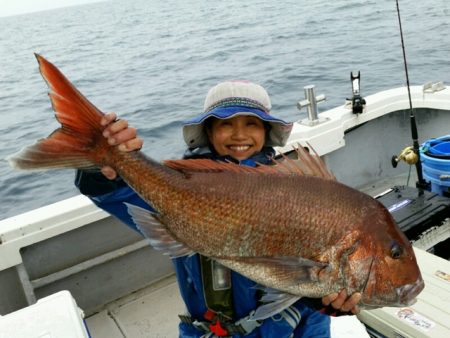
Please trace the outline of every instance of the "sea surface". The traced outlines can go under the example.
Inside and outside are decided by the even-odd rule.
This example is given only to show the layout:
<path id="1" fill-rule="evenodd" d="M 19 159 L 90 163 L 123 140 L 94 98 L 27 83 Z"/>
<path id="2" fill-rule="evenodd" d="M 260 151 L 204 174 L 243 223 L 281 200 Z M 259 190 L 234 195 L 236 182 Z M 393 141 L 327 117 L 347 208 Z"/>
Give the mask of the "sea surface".
<path id="1" fill-rule="evenodd" d="M 328 100 L 318 106 L 321 111 L 340 105 L 351 95 L 350 71 L 361 71 L 361 94 L 366 95 L 406 84 L 395 0 L 280 1 L 254 0 L 203 1 L 199 0 L 116 0 L 10 17 L 0 17 L 0 199 L 0 220 L 76 195 L 73 170 L 61 170 L 46 172 L 22 172 L 11 169 L 6 160 L 7 156 L 49 134 L 58 127 L 47 94 L 47 87 L 39 73 L 33 53 L 39 53 L 55 64 L 101 111 L 114 111 L 134 125 L 145 140 L 143 151 L 157 160 L 180 157 L 184 150 L 181 129 L 182 121 L 200 113 L 207 90 L 220 81 L 230 79 L 247 79 L 264 85 L 271 96 L 274 115 L 294 122 L 304 117 L 305 112 L 296 111 L 296 103 L 304 97 L 303 86 L 314 84 L 318 95 L 324 93 Z M 400 0 L 400 6 L 411 86 L 434 80 L 450 81 L 450 2 L 446 0 Z"/>

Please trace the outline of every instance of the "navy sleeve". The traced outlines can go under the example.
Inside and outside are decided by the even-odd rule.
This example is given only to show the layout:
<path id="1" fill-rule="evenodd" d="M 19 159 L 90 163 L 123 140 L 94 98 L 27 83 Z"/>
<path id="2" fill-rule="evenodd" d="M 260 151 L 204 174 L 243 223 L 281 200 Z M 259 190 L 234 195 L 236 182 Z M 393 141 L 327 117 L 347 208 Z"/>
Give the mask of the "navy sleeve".
<path id="1" fill-rule="evenodd" d="M 301 320 L 299 325 L 295 329 L 294 334 L 294 338 L 329 338 L 331 334 L 330 329 L 330 317 L 327 315 L 320 312 L 315 309 L 308 306 L 307 303 L 309 302 L 303 302 L 301 300 L 296 302 L 293 306 L 301 313 Z"/>
<path id="2" fill-rule="evenodd" d="M 120 220 L 134 230 L 140 233 L 136 225 L 129 214 L 125 203 L 129 203 L 154 212 L 156 211 L 136 193 L 132 188 L 128 186 L 126 182 L 119 178 L 115 180 L 109 180 L 99 171 L 84 171 L 78 170 L 76 176 L 75 184 L 79 189 L 81 193 L 87 196 L 99 207 Z"/>
<path id="3" fill-rule="evenodd" d="M 119 188 L 128 186 L 119 176 L 114 180 L 110 180 L 105 177 L 99 170 L 77 170 L 76 174 L 75 183 L 81 193 L 87 196 L 97 196 L 112 192 Z"/>

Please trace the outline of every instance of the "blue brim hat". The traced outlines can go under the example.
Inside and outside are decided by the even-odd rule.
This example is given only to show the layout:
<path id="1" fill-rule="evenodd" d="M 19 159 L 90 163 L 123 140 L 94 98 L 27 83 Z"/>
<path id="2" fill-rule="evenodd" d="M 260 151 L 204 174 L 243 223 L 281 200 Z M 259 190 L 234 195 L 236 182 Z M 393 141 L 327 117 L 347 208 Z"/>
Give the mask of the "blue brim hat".
<path id="1" fill-rule="evenodd" d="M 225 81 L 211 88 L 206 97 L 204 107 L 204 113 L 198 116 L 184 122 L 183 129 L 183 133 L 184 139 L 189 148 L 195 148 L 207 146 L 209 144 L 207 134 L 203 124 L 208 118 L 213 117 L 220 119 L 226 119 L 241 115 L 248 115 L 255 116 L 266 122 L 271 126 L 265 146 L 284 146 L 286 143 L 292 129 L 293 124 L 274 117 L 270 115 L 271 103 L 268 94 L 264 88 L 254 83 L 246 81 Z"/>

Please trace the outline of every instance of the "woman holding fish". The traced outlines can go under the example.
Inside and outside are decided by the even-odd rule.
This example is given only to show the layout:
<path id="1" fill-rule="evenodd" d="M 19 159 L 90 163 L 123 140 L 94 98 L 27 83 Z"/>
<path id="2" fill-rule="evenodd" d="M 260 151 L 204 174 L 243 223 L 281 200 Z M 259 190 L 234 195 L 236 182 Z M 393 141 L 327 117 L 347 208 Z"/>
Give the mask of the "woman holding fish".
<path id="1" fill-rule="evenodd" d="M 173 259 L 181 293 L 189 313 L 181 316 L 180 337 L 198 337 L 205 336 L 209 333 L 217 336 L 254 337 L 330 337 L 330 318 L 317 310 L 317 302 L 302 298 L 286 308 L 274 302 L 270 311 L 274 315 L 262 320 L 253 320 L 251 317 L 260 304 L 262 292 L 253 281 L 207 257 L 198 254 L 172 253 Z M 260 164 L 271 164 L 275 154 L 273 146 L 284 146 L 290 134 L 292 125 L 270 115 L 271 104 L 267 92 L 260 86 L 250 82 L 240 81 L 228 81 L 219 84 L 211 89 L 206 97 L 203 114 L 186 122 L 182 130 L 188 147 L 184 159 L 212 159 L 217 161 L 232 162 L 242 166 L 256 167 Z M 122 180 L 111 167 L 104 166 L 100 172 L 82 171 L 77 172 L 76 184 L 82 193 L 89 196 L 98 206 L 120 219 L 135 230 L 140 231 L 139 226 L 129 214 L 125 203 L 139 206 L 153 213 L 154 209 L 149 205 Z M 115 114 L 110 113 L 103 116 L 102 123 L 105 127 L 103 134 L 111 145 L 117 145 L 120 151 L 130 152 L 142 148 L 143 141 L 137 136 L 136 129 L 129 127 L 126 120 L 117 120 Z M 322 301 L 329 309 L 357 313 L 360 294 L 356 293 L 347 298 L 346 292 L 342 291 L 323 297 Z"/>
<path id="2" fill-rule="evenodd" d="M 297 149 L 298 161 L 289 159 L 272 166 L 273 146 L 284 145 L 292 125 L 270 116 L 270 101 L 265 90 L 254 84 L 243 82 L 226 82 L 211 89 L 206 100 L 204 114 L 187 122 L 183 131 L 189 150 L 185 157 L 191 159 L 157 162 L 138 150 L 142 143 L 125 121 L 114 122 L 116 116 L 103 114 L 52 64 L 36 53 L 40 71 L 50 90 L 49 95 L 56 118 L 61 126 L 49 135 L 8 158 L 10 165 L 21 170 L 44 170 L 60 168 L 91 169 L 99 166 L 109 178 L 120 177 L 110 181 L 100 173 L 78 172 L 77 184 L 94 202 L 149 238 L 151 246 L 170 254 L 173 258 L 182 296 L 190 314 L 181 317 L 180 332 L 181 337 L 219 336 L 276 337 L 328 337 L 330 333 L 330 319 L 309 307 L 306 297 L 322 298 L 322 302 L 342 311 L 358 312 L 356 305 L 373 308 L 388 306 L 409 307 L 425 287 L 412 246 L 389 212 L 380 202 L 361 192 L 336 181 L 317 156 L 312 156 L 301 147 Z"/>

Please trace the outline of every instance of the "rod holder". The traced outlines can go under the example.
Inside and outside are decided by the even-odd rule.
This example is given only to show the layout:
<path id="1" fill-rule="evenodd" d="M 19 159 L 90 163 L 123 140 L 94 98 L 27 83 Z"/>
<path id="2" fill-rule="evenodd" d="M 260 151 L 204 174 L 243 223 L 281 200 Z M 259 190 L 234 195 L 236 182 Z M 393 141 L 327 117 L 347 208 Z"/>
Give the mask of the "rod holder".
<path id="1" fill-rule="evenodd" d="M 301 110 L 306 107 L 307 109 L 308 119 L 306 124 L 310 125 L 314 125 L 320 123 L 318 116 L 318 103 L 326 100 L 326 96 L 323 94 L 316 96 L 315 93 L 315 85 L 309 85 L 304 87 L 305 99 L 297 103 L 297 109 Z"/>

